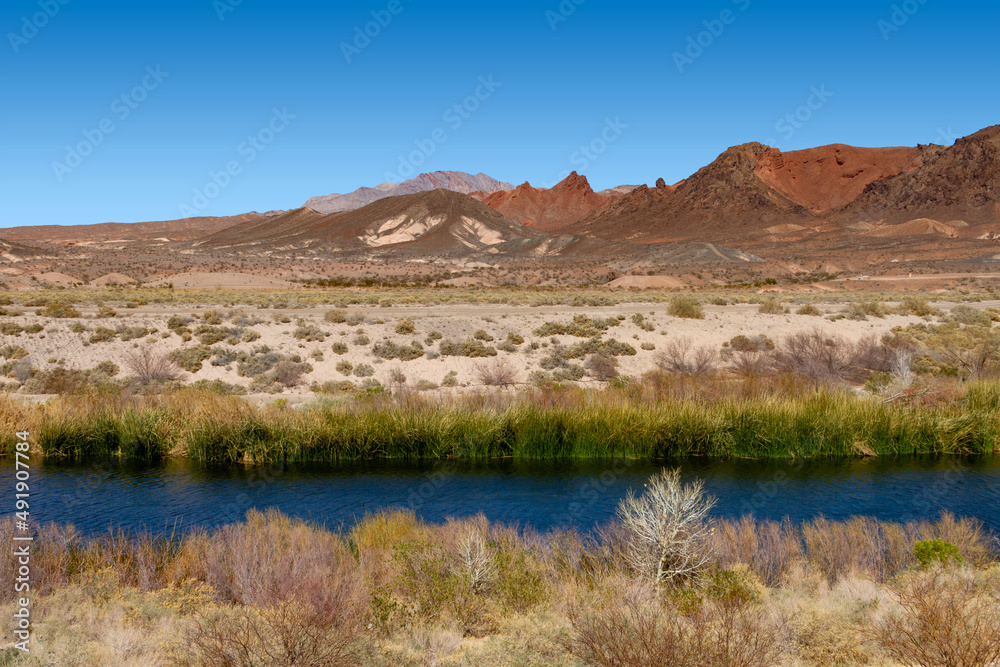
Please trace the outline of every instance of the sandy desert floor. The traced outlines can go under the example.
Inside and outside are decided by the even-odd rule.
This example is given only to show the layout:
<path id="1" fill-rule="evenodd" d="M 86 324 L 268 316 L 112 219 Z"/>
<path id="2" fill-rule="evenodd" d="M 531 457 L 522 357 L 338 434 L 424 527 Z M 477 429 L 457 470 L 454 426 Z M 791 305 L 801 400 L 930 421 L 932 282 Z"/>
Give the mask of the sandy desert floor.
<path id="1" fill-rule="evenodd" d="M 922 322 L 922 318 L 892 314 L 859 320 L 839 316 L 846 304 L 814 302 L 821 315 L 796 315 L 797 304 L 785 303 L 788 314 L 762 314 L 757 304 L 704 305 L 705 319 L 685 319 L 669 315 L 669 303 L 644 303 L 594 307 L 455 304 L 415 306 L 286 309 L 155 304 L 118 310 L 112 315 L 85 304 L 77 306 L 79 317 L 60 318 L 37 315 L 38 309 L 10 306 L 1 321 L 18 327 L 0 327 L 0 348 L 28 352 L 27 363 L 41 372 L 59 368 L 88 370 L 107 360 L 120 367 L 120 377 L 131 375 L 130 357 L 145 349 L 158 358 L 184 353 L 206 357 L 197 372 L 181 372 L 181 381 L 215 380 L 250 389 L 250 393 L 282 393 L 290 397 L 311 395 L 313 384 L 344 382 L 398 384 L 430 390 L 440 386 L 473 388 L 481 384 L 480 368 L 499 362 L 513 370 L 515 383 L 529 383 L 533 373 L 546 370 L 545 361 L 554 352 L 591 339 L 592 335 L 552 335 L 540 329 L 548 323 L 567 325 L 580 316 L 612 324 L 600 332 L 601 339 L 629 345 L 636 353 L 617 356 L 621 375 L 637 376 L 658 366 L 658 355 L 674 343 L 688 342 L 692 349 L 705 347 L 718 351 L 735 336 L 765 335 L 776 341 L 796 332 L 817 330 L 852 341 L 868 337 L 880 338 L 895 327 Z M 239 361 L 269 352 L 309 365 L 294 386 L 256 386 Z M 449 341 L 459 346 L 468 340 L 482 356 L 453 356 L 441 353 Z M 394 343 L 410 360 L 379 358 L 376 347 Z M 955 305 L 939 301 L 933 305 L 944 314 Z M 570 365 L 583 366 L 583 356 L 570 360 Z M 578 380 L 588 385 L 597 382 L 589 375 Z M 995 302 L 979 302 L 977 308 L 997 306 Z M 419 350 L 419 354 L 405 354 L 406 348 Z M 44 328 L 32 334 L 32 324 Z"/>

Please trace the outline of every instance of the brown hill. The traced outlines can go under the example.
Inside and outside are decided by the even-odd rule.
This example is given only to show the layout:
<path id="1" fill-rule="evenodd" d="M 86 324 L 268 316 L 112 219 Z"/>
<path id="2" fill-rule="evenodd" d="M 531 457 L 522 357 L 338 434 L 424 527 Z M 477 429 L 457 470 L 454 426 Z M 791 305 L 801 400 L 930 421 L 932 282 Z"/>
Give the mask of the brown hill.
<path id="1" fill-rule="evenodd" d="M 187 241 L 211 234 L 231 226 L 263 219 L 262 215 L 255 212 L 235 216 L 221 217 L 199 217 L 175 220 L 134 223 L 103 223 L 88 225 L 50 225 L 13 227 L 4 231 L 4 236 L 10 240 L 34 242 L 48 242 L 70 245 L 87 244 L 121 240 L 134 241 L 150 241 L 154 240 Z"/>
<path id="2" fill-rule="evenodd" d="M 579 175 L 574 171 L 565 179 L 550 189 L 536 189 L 527 182 L 510 191 L 501 191 L 493 193 L 482 200 L 486 204 L 509 219 L 533 228 L 545 231 L 555 231 L 580 220 L 610 202 L 614 198 L 600 195 L 594 192 L 585 176 Z"/>
<path id="3" fill-rule="evenodd" d="M 922 218 L 938 220 L 963 220 L 972 224 L 987 223 L 1000 221 L 1000 126 L 993 126 L 970 136 L 960 139 L 951 147 L 930 146 L 925 148 L 920 168 L 871 183 L 837 218 L 844 224 L 861 221 L 896 223 Z"/>
<path id="4" fill-rule="evenodd" d="M 819 221 L 807 208 L 771 186 L 758 176 L 755 171 L 760 157 L 771 149 L 759 142 L 729 148 L 712 163 L 675 187 L 668 186 L 660 179 L 656 188 L 641 187 L 564 230 L 568 233 L 587 234 L 609 239 L 642 242 L 657 242 L 691 240 L 728 242 L 741 241 L 749 235 L 775 225 L 789 224 L 816 225 Z"/>
<path id="5" fill-rule="evenodd" d="M 199 240 L 192 245 L 197 247 L 269 254 L 286 252 L 390 254 L 435 255 L 465 255 L 481 252 L 496 253 L 511 243 L 515 246 L 542 240 L 546 235 L 513 222 L 484 204 L 464 194 L 439 189 L 431 191 L 382 199 L 355 211 L 324 215 L 310 209 L 299 209 L 248 227 L 231 228 Z"/>
<path id="6" fill-rule="evenodd" d="M 838 144 L 803 150 L 785 152 L 772 148 L 759 155 L 754 172 L 767 185 L 808 209 L 814 214 L 821 215 L 846 206 L 858 197 L 871 182 L 916 169 L 922 164 L 922 149 L 909 147 L 889 148 L 861 148 Z"/>

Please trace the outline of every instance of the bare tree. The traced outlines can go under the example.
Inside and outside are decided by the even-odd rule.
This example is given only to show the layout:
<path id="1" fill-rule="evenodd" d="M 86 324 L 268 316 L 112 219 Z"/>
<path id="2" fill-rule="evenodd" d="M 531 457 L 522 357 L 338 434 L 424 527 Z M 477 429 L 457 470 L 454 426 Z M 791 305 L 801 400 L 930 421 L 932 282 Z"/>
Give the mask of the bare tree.
<path id="1" fill-rule="evenodd" d="M 711 553 L 709 539 L 713 529 L 709 513 L 716 503 L 716 499 L 706 494 L 701 480 L 686 485 L 681 482 L 679 469 L 671 470 L 665 469 L 649 480 L 642 495 L 637 497 L 631 489 L 618 508 L 618 515 L 630 533 L 629 561 L 634 568 L 658 582 L 671 579 L 688 577 L 696 573 L 708 563 Z"/>
<path id="2" fill-rule="evenodd" d="M 899 388 L 904 389 L 909 388 L 913 382 L 912 362 L 913 358 L 913 354 L 912 350 L 901 347 L 896 349 L 892 362 L 892 369 L 891 374 L 895 382 Z"/>
<path id="3" fill-rule="evenodd" d="M 125 354 L 124 364 L 131 374 L 140 382 L 144 384 L 155 382 L 166 382 L 178 380 L 181 376 L 180 370 L 168 357 L 156 353 L 150 345 L 144 345 L 129 351 Z"/>
<path id="4" fill-rule="evenodd" d="M 487 542 L 478 530 L 470 529 L 464 537 L 459 540 L 458 553 L 461 571 L 473 591 L 479 592 L 487 588 L 494 579 L 496 574 L 496 551 Z"/>

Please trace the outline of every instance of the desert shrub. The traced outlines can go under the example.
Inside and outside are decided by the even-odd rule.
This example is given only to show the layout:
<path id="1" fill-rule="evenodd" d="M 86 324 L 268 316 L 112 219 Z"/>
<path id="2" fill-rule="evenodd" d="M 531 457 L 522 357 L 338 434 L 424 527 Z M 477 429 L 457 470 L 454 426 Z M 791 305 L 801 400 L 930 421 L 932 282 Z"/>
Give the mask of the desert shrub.
<path id="1" fill-rule="evenodd" d="M 170 357 L 156 352 L 151 346 L 144 345 L 126 352 L 124 362 L 126 368 L 136 380 L 142 384 L 161 383 L 179 380 L 181 376 L 178 366 Z M 197 368 L 191 372 L 196 372 L 201 368 L 203 359 L 197 362 Z M 190 367 L 194 365 L 193 357 L 189 362 Z"/>
<path id="2" fill-rule="evenodd" d="M 403 361 L 409 361 L 424 357 L 424 350 L 418 341 L 414 341 L 409 345 L 401 345 L 388 340 L 375 344 L 374 349 L 374 355 L 378 358 L 389 360 L 396 359 Z"/>
<path id="3" fill-rule="evenodd" d="M 421 379 L 417 381 L 415 386 L 418 391 L 432 391 L 438 389 L 439 385 L 429 380 L 425 379 Z"/>
<path id="4" fill-rule="evenodd" d="M 34 334 L 43 332 L 46 329 L 40 324 L 30 324 L 24 328 L 24 332 L 28 334 Z"/>
<path id="5" fill-rule="evenodd" d="M 872 616 L 871 622 L 859 628 L 862 633 L 874 640 L 900 664 L 948 667 L 984 667 L 1000 662 L 1000 606 L 995 597 L 969 574 L 939 568 L 929 573 L 922 573 L 891 587 L 899 609 L 880 618 Z"/>
<path id="6" fill-rule="evenodd" d="M 776 315 L 787 314 L 789 311 L 777 297 L 766 297 L 760 304 L 757 311 L 762 314 Z"/>
<path id="7" fill-rule="evenodd" d="M 210 361 L 210 365 L 218 367 L 227 367 L 239 359 L 238 351 L 234 349 L 218 348 L 213 349 L 214 355 Z"/>
<path id="8" fill-rule="evenodd" d="M 618 368 L 619 362 L 616 357 L 606 354 L 592 354 L 588 358 L 584 366 L 592 378 L 602 382 L 611 380 L 619 375 Z"/>
<path id="9" fill-rule="evenodd" d="M 567 364 L 555 369 L 552 373 L 552 379 L 557 382 L 576 381 L 582 380 L 587 374 L 586 370 L 578 364 Z"/>
<path id="10" fill-rule="evenodd" d="M 955 545 L 940 539 L 933 539 L 931 540 L 919 541 L 914 544 L 914 556 L 921 568 L 926 569 L 933 563 L 945 564 L 954 563 L 962 563 L 964 559 Z"/>
<path id="11" fill-rule="evenodd" d="M 869 300 L 850 304 L 844 312 L 849 319 L 856 320 L 865 320 L 869 317 L 883 318 L 892 312 L 883 302 Z"/>
<path id="12" fill-rule="evenodd" d="M 893 351 L 883 344 L 871 338 L 852 343 L 838 336 L 827 335 L 817 329 L 811 332 L 799 332 L 786 337 L 776 349 L 772 361 L 778 372 L 793 373 L 818 381 L 838 380 L 864 382 L 872 372 L 889 372 L 892 367 Z"/>
<path id="13" fill-rule="evenodd" d="M 895 313 L 903 315 L 912 315 L 920 317 L 928 317 L 937 313 L 939 311 L 932 306 L 927 298 L 916 296 L 906 296 L 895 309 Z"/>
<path id="14" fill-rule="evenodd" d="M 621 322 L 618 318 L 601 319 L 597 317 L 593 319 L 585 315 L 576 315 L 570 323 L 547 322 L 534 330 L 534 335 L 541 337 L 546 337 L 558 335 L 568 335 L 583 338 L 589 338 L 601 335 L 610 328 L 619 326 Z"/>
<path id="15" fill-rule="evenodd" d="M 352 363 L 346 360 L 341 360 L 336 364 L 335 369 L 343 375 L 348 376 L 352 374 L 354 368 Z"/>
<path id="16" fill-rule="evenodd" d="M 763 334 L 759 334 L 754 336 L 738 335 L 725 343 L 723 347 L 736 352 L 754 352 L 771 351 L 776 348 L 775 343 L 767 336 Z"/>
<path id="17" fill-rule="evenodd" d="M 443 339 L 443 335 L 437 331 L 431 331 L 427 336 L 425 340 L 425 344 L 429 346 L 435 342 Z"/>
<path id="18" fill-rule="evenodd" d="M 507 359 L 496 359 L 490 362 L 485 362 L 477 364 L 474 371 L 475 376 L 481 384 L 488 386 L 501 387 L 509 387 L 516 384 L 518 375 L 517 371 L 513 364 Z"/>
<path id="19" fill-rule="evenodd" d="M 573 610 L 569 616 L 575 634 L 565 645 L 568 650 L 587 664 L 604 667 L 768 667 L 777 663 L 781 653 L 781 623 L 775 623 L 759 605 L 712 603 L 698 606 L 696 612 L 685 615 L 671 607 L 663 608 L 656 604 L 630 598 L 588 614 Z"/>
<path id="20" fill-rule="evenodd" d="M 485 330 L 481 329 L 476 331 L 473 335 L 473 337 L 475 340 L 487 342 L 492 342 L 496 339 L 492 335 Z"/>
<path id="21" fill-rule="evenodd" d="M 371 342 L 369 337 L 362 331 L 358 330 L 352 340 L 352 344 L 356 346 L 367 346 Z"/>
<path id="22" fill-rule="evenodd" d="M 694 348 L 691 340 L 687 338 L 671 340 L 662 352 L 658 353 L 655 358 L 657 366 L 663 371 L 679 375 L 700 377 L 712 373 L 715 369 L 717 355 L 715 350 L 706 346 Z"/>
<path id="23" fill-rule="evenodd" d="M 644 342 L 640 344 L 640 349 L 647 351 L 654 351 L 656 348 L 655 344 L 650 342 Z"/>
<path id="24" fill-rule="evenodd" d="M 245 329 L 239 336 L 239 342 L 246 343 L 254 342 L 260 339 L 260 333 L 252 329 Z M 232 336 L 228 340 L 233 344 L 234 344 Z"/>
<path id="25" fill-rule="evenodd" d="M 23 389 L 24 393 L 35 394 L 69 395 L 83 392 L 88 384 L 88 372 L 58 367 L 47 371 L 38 371 L 25 381 Z"/>
<path id="26" fill-rule="evenodd" d="M 25 330 L 22 326 L 13 322 L 4 322 L 0 324 L 0 335 L 18 336 Z"/>
<path id="27" fill-rule="evenodd" d="M 167 358 L 172 362 L 189 373 L 198 373 L 202 368 L 203 362 L 212 356 L 211 348 L 206 345 L 197 345 L 195 346 L 177 349 L 170 352 Z"/>
<path id="28" fill-rule="evenodd" d="M 286 387 L 293 387 L 300 383 L 302 375 L 313 371 L 312 366 L 306 363 L 293 361 L 292 359 L 281 359 L 267 375 L 276 382 Z"/>
<path id="29" fill-rule="evenodd" d="M 274 352 L 266 346 L 261 346 L 248 353 L 243 353 L 238 356 L 237 372 L 242 377 L 249 377 L 253 378 L 268 372 L 280 361 L 285 357 L 279 353 Z"/>
<path id="30" fill-rule="evenodd" d="M 653 323 L 646 321 L 644 316 L 640 313 L 635 313 L 631 319 L 632 323 L 644 331 L 651 332 L 655 330 L 655 326 Z"/>
<path id="31" fill-rule="evenodd" d="M 823 312 L 813 304 L 805 304 L 800 307 L 796 310 L 796 314 L 806 316 L 822 316 Z"/>
<path id="32" fill-rule="evenodd" d="M 395 327 L 395 332 L 400 335 L 412 335 L 415 331 L 415 323 L 410 319 L 404 319 L 397 323 Z"/>
<path id="33" fill-rule="evenodd" d="M 318 394 L 352 394 L 356 393 L 358 389 L 355 384 L 346 380 L 334 382 L 332 381 L 321 383 L 313 383 L 309 389 Z"/>
<path id="34" fill-rule="evenodd" d="M 36 313 L 40 316 L 55 318 L 77 318 L 81 317 L 80 311 L 70 305 L 60 302 L 51 302 Z"/>
<path id="35" fill-rule="evenodd" d="M 347 344 L 340 342 L 336 342 L 331 345 L 332 352 L 338 355 L 343 355 L 347 353 L 349 349 Z"/>
<path id="36" fill-rule="evenodd" d="M 143 338 L 155 332 L 142 326 L 124 326 L 117 328 L 116 333 L 122 342 L 127 342 Z"/>
<path id="37" fill-rule="evenodd" d="M 322 342 L 326 340 L 328 334 L 314 325 L 308 324 L 302 324 L 293 331 L 294 338 L 308 342 Z"/>
<path id="38" fill-rule="evenodd" d="M 367 364 L 359 364 L 354 367 L 354 373 L 357 377 L 362 378 L 370 377 L 374 375 L 374 369 L 371 365 Z"/>
<path id="39" fill-rule="evenodd" d="M 481 341 L 469 339 L 461 343 L 454 343 L 448 340 L 442 340 L 439 346 L 439 351 L 442 356 L 456 356 L 474 358 L 478 358 L 493 357 L 497 356 L 497 350 L 491 346 L 485 346 Z"/>
<path id="40" fill-rule="evenodd" d="M 20 346 L 10 345 L 6 345 L 0 348 L 0 356 L 8 360 L 18 360 L 27 357 L 29 353 L 26 349 Z"/>
<path id="41" fill-rule="evenodd" d="M 327 311 L 324 317 L 325 321 L 336 324 L 342 324 L 347 322 L 347 315 L 343 309 L 335 309 L 333 310 Z"/>
<path id="42" fill-rule="evenodd" d="M 108 318 L 113 318 L 117 316 L 117 312 L 111 307 L 106 305 L 102 305 L 98 307 L 95 318 L 101 319 Z"/>
<path id="43" fill-rule="evenodd" d="M 509 332 L 506 338 L 507 343 L 513 346 L 517 346 L 522 345 L 525 341 L 524 337 L 519 334 L 513 332 Z"/>
<path id="44" fill-rule="evenodd" d="M 193 320 L 193 318 L 184 316 L 172 315 L 167 322 L 167 328 L 171 330 L 178 330 L 187 327 Z"/>
<path id="45" fill-rule="evenodd" d="M 991 327 L 993 321 L 991 315 L 984 311 L 968 305 L 959 305 L 952 308 L 947 319 L 960 324 L 972 326 Z"/>
<path id="46" fill-rule="evenodd" d="M 89 340 L 93 344 L 100 343 L 104 343 L 115 338 L 115 333 L 114 329 L 110 329 L 107 327 L 96 327 L 91 335 Z"/>
<path id="47" fill-rule="evenodd" d="M 449 371 L 442 380 L 441 385 L 443 387 L 454 387 L 458 386 L 458 377 L 456 371 Z"/>
<path id="48" fill-rule="evenodd" d="M 86 327 L 80 322 L 74 322 L 69 325 L 68 329 L 71 333 L 78 334 L 83 333 L 87 331 Z"/>
<path id="49" fill-rule="evenodd" d="M 205 324 L 214 326 L 222 324 L 223 320 L 222 315 L 216 311 L 210 310 L 202 314 L 202 318 Z"/>
<path id="50" fill-rule="evenodd" d="M 668 313 L 674 317 L 688 319 L 704 319 L 705 316 L 702 304 L 695 297 L 689 296 L 679 295 L 672 298 L 669 304 Z"/>

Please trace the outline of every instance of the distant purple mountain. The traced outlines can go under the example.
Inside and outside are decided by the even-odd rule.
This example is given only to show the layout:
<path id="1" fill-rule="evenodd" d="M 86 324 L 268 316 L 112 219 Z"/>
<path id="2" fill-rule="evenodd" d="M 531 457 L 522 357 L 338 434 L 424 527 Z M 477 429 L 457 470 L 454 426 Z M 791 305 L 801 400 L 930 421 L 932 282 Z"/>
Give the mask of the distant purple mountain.
<path id="1" fill-rule="evenodd" d="M 478 191 L 490 193 L 502 190 L 511 190 L 515 187 L 508 183 L 500 182 L 482 173 L 472 175 L 463 172 L 439 171 L 423 174 L 402 183 L 387 182 L 373 188 L 363 187 L 349 194 L 333 194 L 309 199 L 304 206 L 325 214 L 355 210 L 374 202 L 388 197 L 411 194 L 439 189 L 443 189 L 467 194 Z"/>

